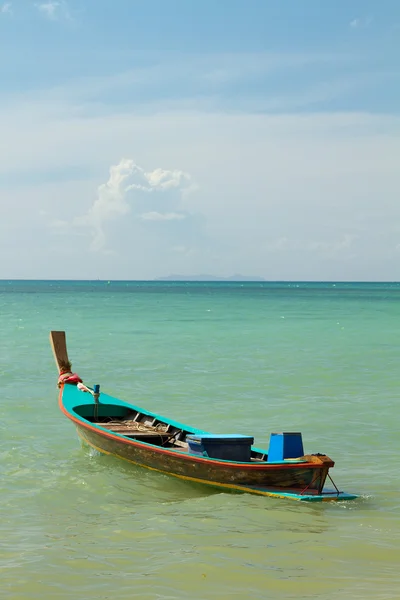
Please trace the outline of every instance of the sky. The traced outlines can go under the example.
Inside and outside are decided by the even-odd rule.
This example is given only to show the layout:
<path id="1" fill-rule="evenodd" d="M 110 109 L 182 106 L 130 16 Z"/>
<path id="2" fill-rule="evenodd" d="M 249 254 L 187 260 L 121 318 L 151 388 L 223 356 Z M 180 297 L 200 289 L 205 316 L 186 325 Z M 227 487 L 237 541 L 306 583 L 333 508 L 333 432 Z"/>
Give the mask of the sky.
<path id="1" fill-rule="evenodd" d="M 0 1 L 0 279 L 151 279 L 170 275 L 257 276 L 270 280 L 400 281 L 400 2 L 396 0 L 297 0 L 37 0 Z"/>

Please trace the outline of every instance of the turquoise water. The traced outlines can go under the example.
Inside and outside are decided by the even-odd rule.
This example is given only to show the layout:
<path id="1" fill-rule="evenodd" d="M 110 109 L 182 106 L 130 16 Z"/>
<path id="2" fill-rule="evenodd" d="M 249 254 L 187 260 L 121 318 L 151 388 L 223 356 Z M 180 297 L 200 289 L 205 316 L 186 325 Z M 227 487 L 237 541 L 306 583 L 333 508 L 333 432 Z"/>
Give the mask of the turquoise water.
<path id="1" fill-rule="evenodd" d="M 330 599 L 398 599 L 400 595 L 400 505 L 399 442 L 400 284 L 335 284 L 68 282 L 0 282 L 0 464 L 1 498 L 0 542 L 0 598 L 149 599 Z M 100 383 L 104 391 L 208 431 L 254 435 L 257 445 L 266 448 L 271 430 L 301 430 L 306 452 L 324 452 L 337 461 L 332 474 L 339 488 L 362 495 L 357 501 L 340 504 L 309 505 L 248 495 L 220 493 L 140 469 L 81 447 L 73 427 L 57 408 L 56 371 L 48 340 L 49 329 L 65 329 L 74 370 L 88 383 Z"/>

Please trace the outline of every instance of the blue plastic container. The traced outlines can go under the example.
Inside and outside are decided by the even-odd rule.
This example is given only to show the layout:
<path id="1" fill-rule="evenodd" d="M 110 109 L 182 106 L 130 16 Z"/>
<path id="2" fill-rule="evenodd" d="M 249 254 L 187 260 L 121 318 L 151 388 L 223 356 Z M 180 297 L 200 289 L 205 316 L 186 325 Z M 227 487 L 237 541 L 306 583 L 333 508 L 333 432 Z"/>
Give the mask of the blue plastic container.
<path id="1" fill-rule="evenodd" d="M 249 436 L 234 434 L 191 434 L 186 437 L 188 444 L 190 454 L 212 458 L 226 460 L 244 462 L 249 462 L 251 458 L 251 447 L 254 442 L 254 438 Z"/>
<path id="2" fill-rule="evenodd" d="M 277 462 L 292 458 L 298 458 L 304 456 L 304 453 L 301 433 L 283 432 L 285 433 L 271 433 L 268 455 L 268 462 Z"/>

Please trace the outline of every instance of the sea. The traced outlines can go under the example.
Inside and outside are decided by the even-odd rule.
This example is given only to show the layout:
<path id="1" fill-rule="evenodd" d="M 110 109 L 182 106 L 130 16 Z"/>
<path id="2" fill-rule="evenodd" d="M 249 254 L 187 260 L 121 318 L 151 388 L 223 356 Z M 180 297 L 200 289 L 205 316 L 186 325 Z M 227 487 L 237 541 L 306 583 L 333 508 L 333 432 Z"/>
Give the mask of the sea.
<path id="1" fill-rule="evenodd" d="M 50 281 L 0 281 L 0 599 L 157 600 L 280 600 L 286 599 L 353 600 L 392 600 L 400 598 L 400 283 L 384 283 Z M 336 462 L 331 476 L 340 489 L 360 496 L 354 501 L 313 504 L 244 494 L 226 493 L 142 469 L 81 446 L 73 426 L 57 407 L 57 373 L 49 342 L 49 330 L 65 330 L 73 369 L 89 384 L 99 384 L 102 391 L 209 432 L 253 435 L 257 446 L 268 448 L 270 432 L 301 431 L 306 453 L 326 453 Z"/>

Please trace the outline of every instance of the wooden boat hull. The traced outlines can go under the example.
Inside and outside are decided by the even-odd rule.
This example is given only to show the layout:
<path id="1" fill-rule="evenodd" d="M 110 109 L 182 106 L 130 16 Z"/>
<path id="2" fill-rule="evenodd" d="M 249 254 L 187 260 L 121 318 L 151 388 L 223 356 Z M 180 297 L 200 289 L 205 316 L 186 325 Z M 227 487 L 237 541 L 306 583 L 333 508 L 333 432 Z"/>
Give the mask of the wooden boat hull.
<path id="1" fill-rule="evenodd" d="M 61 375 L 59 381 L 59 408 L 75 424 L 78 434 L 83 441 L 102 453 L 110 454 L 139 466 L 190 481 L 237 491 L 302 500 L 330 500 L 351 499 L 357 496 L 344 494 L 337 489 L 333 492 L 322 492 L 330 468 L 334 466 L 334 462 L 325 455 L 308 455 L 295 459 L 287 459 L 274 462 L 268 461 L 267 451 L 251 446 L 250 461 L 225 460 L 195 453 L 187 442 L 190 436 L 207 437 L 208 432 L 189 427 L 103 393 L 100 402 L 95 390 L 84 385 L 76 375 L 71 375 L 63 332 L 52 332 L 52 345 Z"/>
<path id="2" fill-rule="evenodd" d="M 92 403 L 83 405 L 80 396 L 85 396 L 75 386 L 65 385 L 60 391 L 59 401 L 62 412 L 75 423 L 78 434 L 82 440 L 99 451 L 163 473 L 198 482 L 220 485 L 235 485 L 258 486 L 281 489 L 285 488 L 292 489 L 321 491 L 329 469 L 333 462 L 327 457 L 306 457 L 298 462 L 287 461 L 276 464 L 265 462 L 249 462 L 243 463 L 199 457 L 190 454 L 187 450 L 169 449 L 125 437 L 123 435 L 105 430 L 79 415 L 85 405 L 90 414 L 93 409 Z M 125 407 L 134 411 L 137 407 L 103 394 L 104 407 Z M 167 421 L 171 424 L 191 433 L 207 433 L 173 421 Z M 147 417 L 158 418 L 156 414 L 146 411 Z M 328 458 L 328 466 L 324 460 Z"/>
<path id="3" fill-rule="evenodd" d="M 192 479 L 196 481 L 232 484 L 258 485 L 281 488 L 306 488 L 315 479 L 319 478 L 323 469 L 311 465 L 295 468 L 291 466 L 287 468 L 264 465 L 250 469 L 248 465 L 235 467 L 229 464 L 225 465 L 210 459 L 201 460 L 194 458 L 182 459 L 182 453 L 173 451 L 158 451 L 158 449 L 145 447 L 143 443 L 128 443 L 110 438 L 81 426 L 77 425 L 77 433 L 86 443 L 100 451 L 129 461 L 137 465 L 180 477 Z"/>

